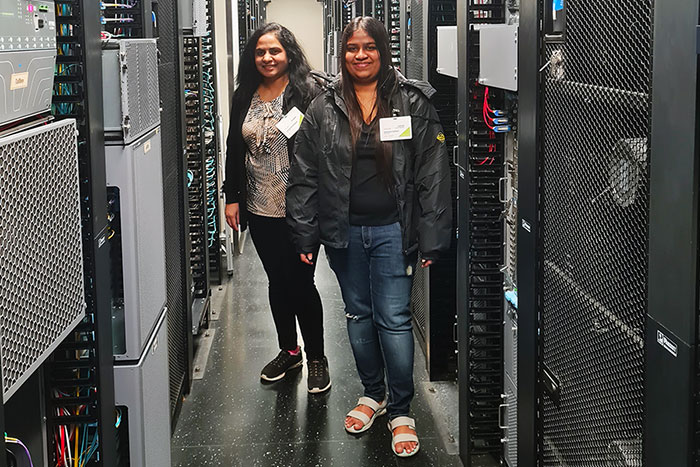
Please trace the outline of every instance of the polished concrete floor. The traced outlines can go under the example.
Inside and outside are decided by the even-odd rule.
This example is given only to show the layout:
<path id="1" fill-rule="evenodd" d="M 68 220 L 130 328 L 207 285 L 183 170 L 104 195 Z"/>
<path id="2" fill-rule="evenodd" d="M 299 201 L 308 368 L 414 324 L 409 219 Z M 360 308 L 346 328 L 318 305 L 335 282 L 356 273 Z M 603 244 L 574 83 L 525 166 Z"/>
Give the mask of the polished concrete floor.
<path id="1" fill-rule="evenodd" d="M 316 278 L 324 306 L 326 348 L 333 385 L 329 392 L 313 396 L 306 391 L 306 368 L 272 385 L 261 385 L 259 371 L 277 353 L 276 338 L 268 305 L 266 276 L 251 244 L 247 242 L 243 255 L 236 257 L 234 273 L 229 282 L 215 291 L 213 305 L 220 316 L 211 326 L 215 331 L 213 345 L 203 380 L 194 380 L 191 393 L 184 402 L 173 440 L 173 466 L 258 466 L 265 467 L 320 466 L 461 466 L 456 453 L 456 386 L 451 383 L 429 383 L 422 353 L 416 345 L 416 395 L 412 408 L 421 442 L 421 451 L 411 459 L 397 459 L 390 450 L 390 437 L 385 418 L 380 418 L 370 430 L 359 436 L 347 434 L 343 426 L 344 415 L 355 403 L 362 390 L 355 368 L 346 333 L 343 306 L 338 286 L 325 258 L 320 258 Z"/>

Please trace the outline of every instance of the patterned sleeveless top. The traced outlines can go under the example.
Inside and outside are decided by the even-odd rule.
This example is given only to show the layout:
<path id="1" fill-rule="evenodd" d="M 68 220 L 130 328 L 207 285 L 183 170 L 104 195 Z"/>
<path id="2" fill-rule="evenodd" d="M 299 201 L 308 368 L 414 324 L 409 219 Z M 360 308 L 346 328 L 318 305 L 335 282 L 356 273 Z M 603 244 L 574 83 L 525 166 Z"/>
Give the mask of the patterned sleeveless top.
<path id="1" fill-rule="evenodd" d="M 269 102 L 264 102 L 256 91 L 253 97 L 242 127 L 242 136 L 248 148 L 246 155 L 247 189 L 247 210 L 254 214 L 267 217 L 282 218 L 286 217 L 286 207 L 285 194 L 287 186 L 290 166 L 289 161 L 287 138 L 274 126 L 283 118 L 283 100 L 284 92 L 275 99 Z"/>

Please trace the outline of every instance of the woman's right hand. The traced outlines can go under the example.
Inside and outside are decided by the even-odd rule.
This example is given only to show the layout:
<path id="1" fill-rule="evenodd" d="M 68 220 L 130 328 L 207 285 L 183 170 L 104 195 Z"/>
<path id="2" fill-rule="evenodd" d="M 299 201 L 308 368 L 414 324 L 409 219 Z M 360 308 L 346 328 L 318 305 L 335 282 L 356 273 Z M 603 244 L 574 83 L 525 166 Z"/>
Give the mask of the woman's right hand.
<path id="1" fill-rule="evenodd" d="M 240 214 L 239 203 L 232 203 L 230 204 L 226 204 L 225 213 L 226 220 L 229 226 L 235 230 L 235 231 L 239 231 L 240 219 Z"/>

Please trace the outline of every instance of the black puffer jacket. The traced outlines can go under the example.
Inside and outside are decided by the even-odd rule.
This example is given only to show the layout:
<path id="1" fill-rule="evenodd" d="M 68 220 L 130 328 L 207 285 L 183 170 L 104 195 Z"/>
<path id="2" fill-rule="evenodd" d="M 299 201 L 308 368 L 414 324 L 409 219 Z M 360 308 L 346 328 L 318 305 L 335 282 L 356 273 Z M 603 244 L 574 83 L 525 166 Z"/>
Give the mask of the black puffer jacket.
<path id="1" fill-rule="evenodd" d="M 350 187 L 353 153 L 347 109 L 340 90 L 340 82 L 336 80 L 310 104 L 297 135 L 287 194 L 287 221 L 291 227 L 298 253 L 314 252 L 320 243 L 334 248 L 345 248 L 348 244 Z M 449 163 L 442 130 L 436 110 L 429 101 L 436 91 L 427 83 L 406 79 L 398 73 L 399 85 L 390 102 L 394 114 L 398 116 L 411 115 L 413 139 L 393 142 L 393 169 L 398 210 L 402 229 L 404 254 L 409 255 L 419 249 L 425 259 L 434 259 L 439 252 L 449 248 L 451 240 L 452 217 Z"/>
<path id="2" fill-rule="evenodd" d="M 240 224 L 243 231 L 247 228 L 247 173 L 245 165 L 246 155 L 248 148 L 242 136 L 242 127 L 253 97 L 251 94 L 246 99 L 234 100 L 230 116 L 229 132 L 227 138 L 225 176 L 223 187 L 227 204 L 240 203 Z M 310 98 L 305 102 L 298 96 L 291 92 L 285 92 L 283 100 L 283 109 L 284 115 L 296 106 L 301 112 L 305 112 L 309 102 L 325 90 L 330 81 L 330 77 L 324 73 L 313 70 L 306 81 L 310 91 Z M 293 137 L 288 140 L 288 153 L 291 163 L 295 138 Z"/>

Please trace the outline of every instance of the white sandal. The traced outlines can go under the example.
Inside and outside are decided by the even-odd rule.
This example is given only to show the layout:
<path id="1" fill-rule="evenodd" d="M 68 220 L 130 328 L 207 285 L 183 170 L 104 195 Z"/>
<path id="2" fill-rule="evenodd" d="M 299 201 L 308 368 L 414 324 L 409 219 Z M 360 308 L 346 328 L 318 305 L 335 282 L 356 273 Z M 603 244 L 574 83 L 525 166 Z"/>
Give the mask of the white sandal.
<path id="1" fill-rule="evenodd" d="M 419 440 L 416 434 L 403 433 L 399 434 L 394 434 L 395 429 L 401 426 L 406 426 L 415 431 L 415 420 L 409 417 L 403 416 L 399 416 L 389 422 L 388 427 L 392 434 L 392 450 L 394 454 L 400 457 L 409 457 L 414 455 L 419 451 L 420 445 Z M 396 443 L 415 442 L 417 446 L 410 452 L 403 451 L 399 454 L 396 450 Z"/>
<path id="2" fill-rule="evenodd" d="M 359 429 L 355 429 L 353 424 L 349 427 L 345 426 L 346 431 L 353 434 L 359 434 L 369 429 L 372 425 L 375 418 L 386 413 L 386 409 L 387 403 L 386 398 L 381 404 L 368 397 L 363 396 L 359 398 L 357 406 L 363 405 L 368 407 L 373 410 L 373 415 L 370 417 L 358 410 L 354 409 L 346 414 L 346 418 L 349 417 L 355 418 L 361 421 L 364 425 Z"/>

